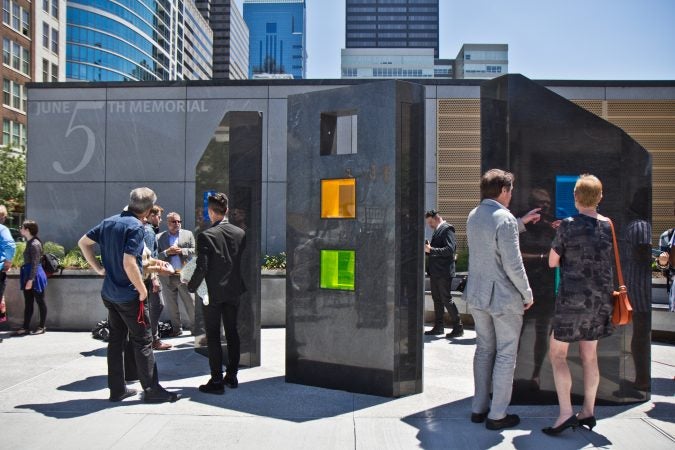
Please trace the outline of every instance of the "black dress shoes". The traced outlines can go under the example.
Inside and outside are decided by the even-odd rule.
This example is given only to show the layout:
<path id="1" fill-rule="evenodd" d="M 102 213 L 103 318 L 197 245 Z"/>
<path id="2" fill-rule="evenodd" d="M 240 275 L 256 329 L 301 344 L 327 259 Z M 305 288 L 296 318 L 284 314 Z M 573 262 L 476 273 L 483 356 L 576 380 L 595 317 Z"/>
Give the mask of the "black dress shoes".
<path id="1" fill-rule="evenodd" d="M 442 327 L 434 326 L 433 328 L 424 332 L 424 335 L 430 336 L 431 335 L 440 335 L 444 334 L 444 328 Z"/>
<path id="2" fill-rule="evenodd" d="M 597 423 L 595 418 L 594 416 L 590 416 L 582 419 L 578 418 L 578 424 L 580 427 L 584 426 L 588 427 L 588 428 L 591 432 L 594 426 L 595 427 Z"/>
<path id="3" fill-rule="evenodd" d="M 490 430 L 498 430 L 506 428 L 514 427 L 520 423 L 520 419 L 518 415 L 514 414 L 507 414 L 504 418 L 497 420 L 487 418 L 485 427 Z"/>
<path id="4" fill-rule="evenodd" d="M 210 378 L 206 385 L 199 385 L 199 391 L 205 393 L 220 395 L 224 394 L 224 385 L 223 381 L 217 382 Z"/>
<path id="5" fill-rule="evenodd" d="M 119 402 L 125 399 L 133 396 L 137 394 L 137 390 L 134 389 L 126 388 L 124 393 L 120 395 L 113 396 L 113 395 L 110 396 L 109 401 L 114 402 Z"/>
<path id="6" fill-rule="evenodd" d="M 157 403 L 174 402 L 181 398 L 180 394 L 173 393 L 166 390 L 162 386 L 157 386 L 153 388 L 146 388 L 144 392 L 144 401 L 147 403 Z"/>
<path id="7" fill-rule="evenodd" d="M 574 431 L 579 425 L 579 421 L 575 415 L 573 415 L 557 427 L 547 427 L 542 429 L 542 432 L 548 435 L 554 436 L 559 434 L 563 431 L 568 428 L 572 428 Z"/>
<path id="8" fill-rule="evenodd" d="M 471 413 L 471 422 L 476 423 L 483 423 L 487 417 L 489 410 L 483 413 Z"/>
<path id="9" fill-rule="evenodd" d="M 235 389 L 238 387 L 238 380 L 236 375 L 230 374 L 226 374 L 223 380 L 224 385 L 225 385 L 230 388 Z"/>
<path id="10" fill-rule="evenodd" d="M 463 325 L 459 325 L 454 327 L 451 333 L 446 334 L 446 338 L 450 339 L 460 337 L 462 337 L 464 333 L 463 332 Z"/>

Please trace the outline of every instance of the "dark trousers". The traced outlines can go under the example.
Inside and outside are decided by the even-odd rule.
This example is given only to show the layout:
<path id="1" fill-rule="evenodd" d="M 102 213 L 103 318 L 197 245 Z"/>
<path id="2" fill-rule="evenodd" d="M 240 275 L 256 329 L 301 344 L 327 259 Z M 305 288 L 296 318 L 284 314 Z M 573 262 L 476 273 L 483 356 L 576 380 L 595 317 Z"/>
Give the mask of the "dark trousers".
<path id="1" fill-rule="evenodd" d="M 214 381 L 221 381 L 223 373 L 222 369 L 223 361 L 223 357 L 220 336 L 220 331 L 221 319 L 224 327 L 228 354 L 227 373 L 233 375 L 237 375 L 240 357 L 240 341 L 237 328 L 237 322 L 238 304 L 215 303 L 215 304 L 204 305 L 203 311 L 211 376 Z"/>
<path id="2" fill-rule="evenodd" d="M 451 292 L 451 277 L 437 277 L 431 276 L 430 279 L 431 292 L 434 305 L 435 321 L 434 325 L 438 327 L 443 327 L 443 321 L 444 307 L 450 315 L 454 327 L 462 325 L 461 319 L 457 307 L 452 299 Z"/>
<path id="3" fill-rule="evenodd" d="M 147 303 L 147 307 L 150 319 L 151 335 L 152 333 L 153 340 L 159 340 L 159 333 L 158 329 L 159 317 L 160 317 L 164 307 L 160 296 L 162 291 L 154 292 L 153 291 L 152 279 L 146 279 L 144 283 L 148 293 Z"/>
<path id="4" fill-rule="evenodd" d="M 126 343 L 128 337 L 133 354 L 138 378 L 143 388 L 154 388 L 159 385 L 158 380 L 157 368 L 152 349 L 152 335 L 149 326 L 145 326 L 137 322 L 139 304 L 138 300 L 122 303 L 111 302 L 103 299 L 104 306 L 108 309 L 108 319 L 110 330 L 107 355 L 108 371 L 108 385 L 111 396 L 119 396 L 125 392 L 125 353 L 129 351 L 129 347 Z M 144 313 L 144 321 L 149 324 L 149 315 L 146 307 Z"/>
<path id="5" fill-rule="evenodd" d="M 34 310 L 34 302 L 37 302 L 39 310 L 39 327 L 44 328 L 47 314 L 47 307 L 45 301 L 45 292 L 38 292 L 32 289 L 28 290 L 24 289 L 23 292 L 25 304 L 23 328 L 28 330 Z"/>
<path id="6" fill-rule="evenodd" d="M 6 272 L 2 271 L 0 271 L 0 297 L 1 299 L 4 294 L 6 283 L 6 276 L 7 276 Z"/>

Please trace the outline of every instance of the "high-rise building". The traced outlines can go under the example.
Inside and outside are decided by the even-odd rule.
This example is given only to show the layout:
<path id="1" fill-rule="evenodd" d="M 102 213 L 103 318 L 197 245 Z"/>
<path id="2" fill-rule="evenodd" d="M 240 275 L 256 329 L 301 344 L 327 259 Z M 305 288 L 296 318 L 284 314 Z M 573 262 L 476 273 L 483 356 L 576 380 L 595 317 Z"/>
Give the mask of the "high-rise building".
<path id="1" fill-rule="evenodd" d="M 66 42 L 65 28 L 66 20 L 66 0 L 42 0 L 33 2 L 34 19 L 33 42 L 35 66 L 32 79 L 35 82 L 53 82 L 65 80 Z"/>
<path id="2" fill-rule="evenodd" d="M 455 78 L 460 79 L 490 79 L 508 73 L 508 44 L 464 44 L 460 50 L 455 60 Z"/>
<path id="3" fill-rule="evenodd" d="M 196 28 L 205 26 L 205 21 L 197 25 L 195 9 L 187 9 L 192 18 L 186 19 L 185 4 L 195 0 L 152 0 L 116 2 L 100 0 L 68 0 L 67 4 L 66 73 L 67 80 L 103 81 L 180 80 L 185 76 L 184 65 L 186 59 L 192 64 L 188 70 L 191 76 L 202 76 L 208 71 L 195 69 L 203 57 L 194 49 L 209 49 L 213 43 L 208 41 L 209 33 L 201 33 Z M 185 34 L 192 40 L 188 53 L 184 53 Z M 185 31 L 186 20 L 191 30 Z"/>
<path id="4" fill-rule="evenodd" d="M 411 78 L 429 78 L 434 77 L 435 69 L 433 48 L 399 48 L 393 49 L 371 48 L 341 49 L 341 68 L 342 78 L 394 78 L 398 79 Z"/>
<path id="5" fill-rule="evenodd" d="M 249 30 L 234 0 L 194 0 L 202 15 L 208 22 L 213 32 L 213 78 L 238 79 L 248 79 L 249 47 Z"/>
<path id="6" fill-rule="evenodd" d="M 184 2 L 184 23 L 183 46 L 182 57 L 179 53 L 178 62 L 182 62 L 182 78 L 185 80 L 196 80 L 211 79 L 213 74 L 213 33 L 206 18 L 204 18 L 193 1 L 188 0 Z"/>
<path id="7" fill-rule="evenodd" d="M 274 74 L 291 74 L 296 78 L 306 78 L 306 8 L 304 0 L 244 0 L 243 9 L 244 19 L 249 29 L 249 60 L 248 75 L 250 79 L 254 74 L 267 73 Z"/>
<path id="8" fill-rule="evenodd" d="M 434 48 L 434 58 L 439 58 L 439 0 L 346 0 L 346 48 Z"/>
<path id="9" fill-rule="evenodd" d="M 32 16 L 32 11 L 37 3 L 26 0 L 3 0 L 2 35 L 2 52 L 3 63 L 0 69 L 3 86 L 3 99 L 0 108 L 0 115 L 2 119 L 2 146 L 24 151 L 26 144 L 26 121 L 27 101 L 25 84 L 31 80 L 34 69 L 34 62 L 31 57 L 36 43 L 34 39 Z"/>

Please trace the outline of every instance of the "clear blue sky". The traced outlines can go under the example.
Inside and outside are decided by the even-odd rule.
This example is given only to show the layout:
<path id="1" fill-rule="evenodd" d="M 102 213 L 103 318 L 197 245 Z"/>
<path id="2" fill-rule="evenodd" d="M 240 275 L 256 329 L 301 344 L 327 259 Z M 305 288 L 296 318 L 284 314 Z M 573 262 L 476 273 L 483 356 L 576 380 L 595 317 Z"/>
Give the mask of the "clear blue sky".
<path id="1" fill-rule="evenodd" d="M 440 58 L 455 58 L 463 43 L 505 43 L 509 45 L 509 72 L 522 74 L 533 79 L 576 79 L 675 80 L 675 0 L 440 0 Z M 345 41 L 345 0 L 306 0 L 307 16 L 308 78 L 340 78 L 340 51 Z M 236 0 L 240 6 L 244 0 Z"/>

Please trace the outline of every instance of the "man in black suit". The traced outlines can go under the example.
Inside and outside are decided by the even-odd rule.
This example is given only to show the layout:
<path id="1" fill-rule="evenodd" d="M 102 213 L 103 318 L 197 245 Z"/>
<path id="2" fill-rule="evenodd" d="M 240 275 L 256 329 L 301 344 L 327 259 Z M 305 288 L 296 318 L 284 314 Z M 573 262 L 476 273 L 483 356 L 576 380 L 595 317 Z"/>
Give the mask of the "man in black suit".
<path id="1" fill-rule="evenodd" d="M 198 235 L 196 248 L 197 258 L 195 271 L 188 284 L 189 292 L 194 293 L 204 278 L 207 286 L 209 300 L 208 305 L 204 305 L 203 311 L 206 333 L 211 377 L 207 384 L 198 387 L 201 392 L 216 394 L 223 394 L 225 385 L 235 389 L 238 385 L 237 375 L 240 356 L 240 341 L 237 329 L 237 317 L 240 295 L 246 290 L 241 275 L 241 256 L 245 246 L 245 231 L 231 224 L 226 217 L 228 210 L 228 198 L 223 192 L 208 197 L 208 213 L 212 226 Z M 221 318 L 224 326 L 228 352 L 228 360 L 226 374 L 223 379 L 223 358 L 220 337 Z"/>
<path id="2" fill-rule="evenodd" d="M 434 305 L 435 321 L 433 329 L 425 331 L 425 335 L 440 335 L 444 333 L 443 316 L 445 306 L 453 322 L 453 330 L 445 336 L 449 338 L 461 337 L 463 333 L 463 327 L 460 315 L 451 295 L 451 281 L 455 274 L 455 261 L 456 241 L 454 227 L 445 221 L 434 209 L 425 212 L 425 219 L 429 227 L 434 231 L 430 243 L 425 241 L 425 252 L 428 256 L 427 272 L 430 277 L 431 292 Z"/>

